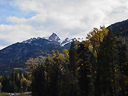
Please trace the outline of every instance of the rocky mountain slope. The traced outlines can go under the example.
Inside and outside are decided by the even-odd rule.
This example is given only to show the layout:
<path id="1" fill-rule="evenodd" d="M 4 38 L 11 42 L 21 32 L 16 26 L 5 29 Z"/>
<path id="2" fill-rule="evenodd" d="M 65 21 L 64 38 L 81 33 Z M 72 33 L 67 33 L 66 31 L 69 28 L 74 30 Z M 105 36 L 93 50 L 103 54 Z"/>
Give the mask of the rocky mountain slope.
<path id="1" fill-rule="evenodd" d="M 30 58 L 35 58 L 39 56 L 47 56 L 48 54 L 52 54 L 52 50 L 59 50 L 57 51 L 62 52 L 63 49 L 69 49 L 70 47 L 70 42 L 73 41 L 67 38 L 64 41 L 60 42 L 61 41 L 59 37 L 54 33 L 52 35 L 46 38 L 45 37 L 41 38 L 40 37 L 36 38 L 32 38 L 24 41 L 23 42 L 19 42 L 11 45 L 1 50 L 0 51 L 0 75 L 7 74 L 9 73 L 12 68 L 24 68 L 25 66 L 25 62 Z"/>

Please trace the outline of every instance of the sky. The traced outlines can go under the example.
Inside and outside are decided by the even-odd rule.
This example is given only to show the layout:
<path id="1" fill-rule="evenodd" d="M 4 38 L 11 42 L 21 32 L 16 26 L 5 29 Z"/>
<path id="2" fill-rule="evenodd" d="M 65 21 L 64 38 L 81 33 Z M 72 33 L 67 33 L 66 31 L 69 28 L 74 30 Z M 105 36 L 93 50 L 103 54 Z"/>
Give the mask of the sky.
<path id="1" fill-rule="evenodd" d="M 63 39 L 67 37 L 72 38 L 76 37 L 77 38 L 86 38 L 86 35 L 93 30 L 94 27 L 99 28 L 100 26 L 104 26 L 107 27 L 108 25 L 128 19 L 128 0 L 0 0 L 0 49 L 4 48 L 14 43 L 23 41 L 31 38 L 44 37 L 50 36 L 53 32 L 57 34 L 61 39 Z"/>

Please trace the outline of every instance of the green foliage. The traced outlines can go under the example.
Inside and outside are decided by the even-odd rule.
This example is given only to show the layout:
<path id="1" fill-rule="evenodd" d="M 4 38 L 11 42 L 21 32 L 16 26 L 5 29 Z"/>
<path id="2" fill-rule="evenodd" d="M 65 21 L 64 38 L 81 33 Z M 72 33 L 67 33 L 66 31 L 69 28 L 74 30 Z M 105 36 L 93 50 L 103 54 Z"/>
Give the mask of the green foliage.
<path id="1" fill-rule="evenodd" d="M 19 73 L 18 74 L 16 70 L 15 73 L 12 69 L 12 74 L 11 72 L 10 76 L 8 76 L 6 75 L 1 78 L 2 88 L 2 92 L 8 92 L 12 93 L 17 92 L 23 92 L 21 91 L 26 92 L 28 87 L 29 87 L 29 83 L 28 85 L 29 81 L 28 83 L 28 79 L 25 78 L 21 72 Z M 25 79 L 27 82 L 24 82 L 24 78 Z"/>
<path id="2" fill-rule="evenodd" d="M 84 95 L 89 96 L 90 85 L 91 77 L 92 73 L 91 75 L 91 71 L 90 56 L 91 54 L 90 53 L 87 45 L 86 45 L 85 46 L 83 41 L 79 46 L 78 51 L 77 49 L 78 53 L 79 67 L 78 73 L 79 77 L 78 81 L 79 80 L 80 95 L 81 96 L 86 96 Z M 86 44 L 88 43 L 84 43 Z"/>
<path id="3" fill-rule="evenodd" d="M 115 74 L 114 69 L 115 71 L 116 62 L 115 62 L 117 59 L 117 54 L 116 49 L 115 40 L 111 32 L 109 31 L 107 36 L 104 37 L 103 42 L 102 42 L 97 55 L 97 68 L 96 72 L 97 71 L 95 84 L 95 88 L 98 88 L 95 91 L 96 96 L 102 95 L 102 94 L 106 95 L 108 93 L 112 96 L 113 96 L 115 91 L 116 91 L 115 88 Z"/>
<path id="4" fill-rule="evenodd" d="M 39 65 L 34 71 L 33 69 L 32 76 L 32 82 L 31 87 L 32 85 L 32 90 L 33 96 L 46 96 L 46 81 L 45 76 L 44 69 L 42 65 Z"/>

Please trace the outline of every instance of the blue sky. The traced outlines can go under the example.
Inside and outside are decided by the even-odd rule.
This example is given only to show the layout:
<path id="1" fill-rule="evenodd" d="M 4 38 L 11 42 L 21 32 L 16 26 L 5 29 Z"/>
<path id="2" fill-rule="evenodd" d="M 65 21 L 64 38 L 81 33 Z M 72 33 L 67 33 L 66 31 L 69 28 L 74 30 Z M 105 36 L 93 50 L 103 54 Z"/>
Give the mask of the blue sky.
<path id="1" fill-rule="evenodd" d="M 103 25 L 107 26 L 116 22 L 119 22 L 128 19 L 128 0 L 0 0 L 0 49 L 1 49 L 9 45 L 17 42 L 21 42 L 27 39 L 35 37 L 45 37 L 50 35 L 54 32 L 55 33 L 62 39 L 66 38 L 67 37 L 72 38 L 76 37 L 77 38 L 86 38 L 86 35 L 96 27 L 98 28 Z"/>

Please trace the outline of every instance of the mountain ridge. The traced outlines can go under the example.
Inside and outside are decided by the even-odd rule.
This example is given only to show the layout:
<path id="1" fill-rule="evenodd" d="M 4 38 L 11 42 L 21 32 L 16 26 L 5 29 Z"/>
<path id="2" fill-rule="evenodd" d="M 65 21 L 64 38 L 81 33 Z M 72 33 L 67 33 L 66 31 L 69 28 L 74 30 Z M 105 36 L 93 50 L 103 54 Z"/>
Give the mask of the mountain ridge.
<path id="1" fill-rule="evenodd" d="M 41 37 L 36 38 L 32 38 L 24 41 L 22 42 L 18 42 L 6 47 L 1 50 L 0 51 L 0 75 L 9 74 L 11 69 L 19 67 L 17 68 L 24 68 L 26 67 L 25 63 L 28 59 L 33 58 L 35 58 L 41 56 L 48 56 L 48 54 L 52 54 L 52 50 L 57 50 L 62 53 L 63 48 L 64 49 L 68 49 L 67 50 L 70 48 L 71 40 L 67 41 L 64 42 L 62 47 L 61 43 L 64 41 L 60 42 L 60 38 L 54 33 L 46 39 L 44 38 L 46 37 L 40 38 Z"/>
<path id="2" fill-rule="evenodd" d="M 22 43 L 30 43 L 35 40 L 40 39 L 45 39 L 50 41 L 55 44 L 62 46 L 63 46 L 68 43 L 72 42 L 73 39 L 76 40 L 76 38 L 71 39 L 67 38 L 66 38 L 63 40 L 60 39 L 60 37 L 58 37 L 56 33 L 51 33 L 53 34 L 47 37 L 41 37 L 43 38 L 39 37 L 35 38 L 31 38 L 21 42 Z"/>
<path id="3" fill-rule="evenodd" d="M 69 49 L 72 41 L 72 39 L 66 38 L 63 40 L 61 40 L 55 33 L 51 33 L 53 34 L 47 37 L 42 37 L 33 38 L 26 40 L 22 42 L 18 42 L 6 47 L 1 50 L 0 51 L 0 75 L 9 74 L 13 68 L 22 68 L 24 69 L 26 67 L 25 62 L 30 58 L 35 58 L 41 56 L 48 56 L 48 54 L 52 54 L 52 50 L 59 50 L 57 51 L 62 52 L 63 49 Z M 128 20 L 126 20 L 124 21 L 115 23 L 107 27 L 108 30 L 112 31 L 115 36 L 119 33 L 122 36 L 128 36 Z M 76 40 L 76 38 L 73 38 L 73 40 Z"/>
<path id="4" fill-rule="evenodd" d="M 107 29 L 111 31 L 111 33 L 112 31 L 115 36 L 117 35 L 126 36 L 124 37 L 128 36 L 128 19 L 120 22 L 117 22 L 108 26 Z"/>

